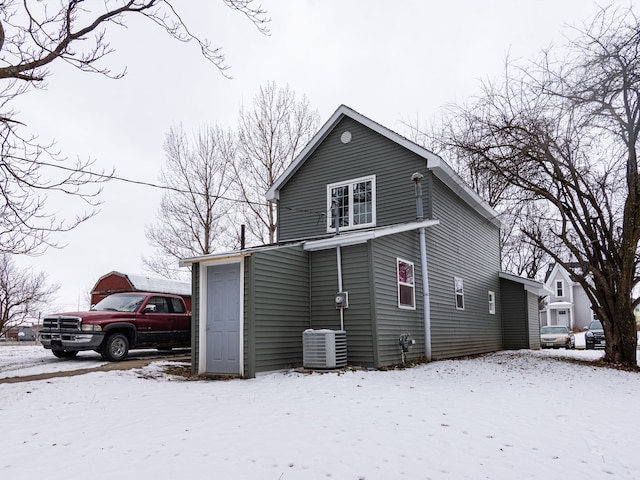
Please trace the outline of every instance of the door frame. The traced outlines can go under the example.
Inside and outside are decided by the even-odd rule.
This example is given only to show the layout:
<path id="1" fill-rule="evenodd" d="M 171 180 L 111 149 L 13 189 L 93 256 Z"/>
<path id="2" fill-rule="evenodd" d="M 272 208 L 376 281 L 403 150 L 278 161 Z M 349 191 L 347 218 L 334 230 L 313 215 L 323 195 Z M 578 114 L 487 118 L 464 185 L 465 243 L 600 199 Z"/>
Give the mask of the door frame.
<path id="1" fill-rule="evenodd" d="M 208 296 L 207 295 L 207 267 L 211 266 L 236 263 L 240 265 L 239 312 L 239 370 L 238 375 L 244 375 L 244 300 L 244 259 L 245 255 L 239 255 L 200 263 L 199 274 L 199 285 L 200 289 L 199 294 L 199 324 L 198 329 L 199 335 L 198 374 L 206 373 L 207 334 L 206 329 L 207 321 L 206 317 Z"/>

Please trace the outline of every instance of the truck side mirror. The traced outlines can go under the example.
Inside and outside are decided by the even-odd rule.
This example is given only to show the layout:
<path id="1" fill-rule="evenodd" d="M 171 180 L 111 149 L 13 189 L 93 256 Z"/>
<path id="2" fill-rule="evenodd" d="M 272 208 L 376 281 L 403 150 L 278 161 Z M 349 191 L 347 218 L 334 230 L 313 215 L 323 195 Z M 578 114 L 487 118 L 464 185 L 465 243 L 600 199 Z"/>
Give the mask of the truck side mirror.
<path id="1" fill-rule="evenodd" d="M 155 313 L 156 311 L 156 305 L 154 304 L 150 304 L 146 305 L 143 311 L 143 313 Z"/>

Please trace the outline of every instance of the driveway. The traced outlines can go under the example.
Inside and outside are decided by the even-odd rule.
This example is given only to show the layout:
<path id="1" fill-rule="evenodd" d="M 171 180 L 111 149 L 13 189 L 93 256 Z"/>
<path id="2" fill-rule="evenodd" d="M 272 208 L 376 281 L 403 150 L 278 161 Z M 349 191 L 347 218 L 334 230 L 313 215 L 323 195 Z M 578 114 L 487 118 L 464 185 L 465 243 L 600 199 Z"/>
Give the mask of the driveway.
<path id="1" fill-rule="evenodd" d="M 52 359 L 52 361 L 74 362 L 78 363 L 78 368 L 59 371 L 41 373 L 26 375 L 20 375 L 18 369 L 15 376 L 0 378 L 0 384 L 26 382 L 81 375 L 93 372 L 103 372 L 135 369 L 142 368 L 154 362 L 169 360 L 173 362 L 189 362 L 191 358 L 189 349 L 182 349 L 169 352 L 160 352 L 152 350 L 136 351 L 131 352 L 127 360 L 102 364 L 95 366 L 81 367 L 84 362 L 77 362 L 78 359 L 63 359 L 65 360 Z"/>

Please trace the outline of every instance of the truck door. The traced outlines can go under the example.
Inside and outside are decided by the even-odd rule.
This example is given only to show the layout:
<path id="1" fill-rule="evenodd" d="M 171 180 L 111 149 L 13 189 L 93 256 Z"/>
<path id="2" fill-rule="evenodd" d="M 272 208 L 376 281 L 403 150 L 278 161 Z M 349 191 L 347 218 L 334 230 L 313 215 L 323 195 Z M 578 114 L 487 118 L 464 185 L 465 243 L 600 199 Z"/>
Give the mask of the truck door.
<path id="1" fill-rule="evenodd" d="M 187 313 L 184 302 L 180 298 L 171 297 L 167 299 L 170 309 L 173 314 L 173 346 L 186 348 L 191 346 L 191 315 Z"/>

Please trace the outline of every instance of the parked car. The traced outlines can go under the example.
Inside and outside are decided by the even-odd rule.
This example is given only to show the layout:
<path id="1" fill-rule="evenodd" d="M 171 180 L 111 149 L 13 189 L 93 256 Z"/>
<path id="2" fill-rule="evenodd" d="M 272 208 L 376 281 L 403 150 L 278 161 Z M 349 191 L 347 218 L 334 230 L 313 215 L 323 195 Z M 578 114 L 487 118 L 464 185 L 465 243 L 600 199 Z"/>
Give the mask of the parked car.
<path id="1" fill-rule="evenodd" d="M 559 348 L 563 347 L 567 349 L 571 349 L 575 348 L 575 338 L 573 333 L 569 330 L 567 326 L 557 325 L 545 326 L 540 329 L 541 348 Z"/>
<path id="2" fill-rule="evenodd" d="M 181 296 L 149 292 L 123 292 L 108 296 L 92 307 L 90 311 L 53 314 L 44 317 L 39 339 L 45 349 L 50 349 L 57 358 L 74 358 L 80 351 L 95 350 L 107 361 L 120 361 L 126 359 L 129 349 L 154 348 L 162 350 L 190 347 L 191 331 L 191 317 Z"/>
<path id="3" fill-rule="evenodd" d="M 602 324 L 599 320 L 595 320 L 590 323 L 589 327 L 587 327 L 585 335 L 585 349 L 605 348 L 605 337 L 603 328 Z"/>

